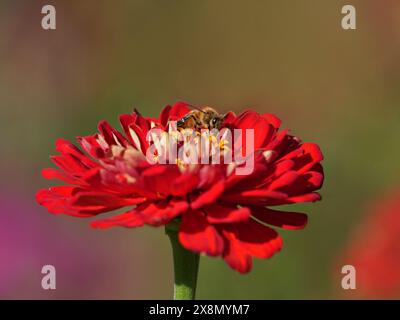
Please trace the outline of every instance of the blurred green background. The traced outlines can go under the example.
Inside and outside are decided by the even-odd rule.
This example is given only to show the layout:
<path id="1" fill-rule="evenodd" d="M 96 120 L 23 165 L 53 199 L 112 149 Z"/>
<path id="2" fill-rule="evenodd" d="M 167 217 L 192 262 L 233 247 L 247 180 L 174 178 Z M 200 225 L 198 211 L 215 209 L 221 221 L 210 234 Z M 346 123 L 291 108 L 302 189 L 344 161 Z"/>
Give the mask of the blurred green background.
<path id="1" fill-rule="evenodd" d="M 323 199 L 320 203 L 294 206 L 309 213 L 309 226 L 303 231 L 282 231 L 285 245 L 283 251 L 267 261 L 255 261 L 251 274 L 241 275 L 229 269 L 221 259 L 201 258 L 198 292 L 198 299 L 328 299 L 342 297 L 337 260 L 363 216 L 371 200 L 400 183 L 400 2 L 396 0 L 328 0 L 275 0 L 271 1 L 201 0 L 182 1 L 145 0 L 20 1 L 2 0 L 0 4 L 0 117 L 1 154 L 0 165 L 2 200 L 0 204 L 0 223 L 4 229 L 0 257 L 0 298 L 80 298 L 171 299 L 173 279 L 170 246 L 162 228 L 116 229 L 101 231 L 89 229 L 88 221 L 64 216 L 55 217 L 35 203 L 34 196 L 37 189 L 53 184 L 40 178 L 40 168 L 51 166 L 49 155 L 54 153 L 54 140 L 59 137 L 73 140 L 75 136 L 94 133 L 98 120 L 106 119 L 118 127 L 118 114 L 131 112 L 135 106 L 144 114 L 154 117 L 166 105 L 182 99 L 197 105 L 208 104 L 222 111 L 231 110 L 240 111 L 250 106 L 261 112 L 271 112 L 283 119 L 283 126 L 304 140 L 318 143 L 323 150 L 326 179 L 322 191 Z M 53 263 L 57 270 L 57 288 L 54 292 L 41 290 L 41 266 Z M 341 29 L 341 7 L 349 2 L 357 8 L 357 31 Z M 57 12 L 57 30 L 48 32 L 41 28 L 41 7 L 46 4 L 55 5 Z"/>

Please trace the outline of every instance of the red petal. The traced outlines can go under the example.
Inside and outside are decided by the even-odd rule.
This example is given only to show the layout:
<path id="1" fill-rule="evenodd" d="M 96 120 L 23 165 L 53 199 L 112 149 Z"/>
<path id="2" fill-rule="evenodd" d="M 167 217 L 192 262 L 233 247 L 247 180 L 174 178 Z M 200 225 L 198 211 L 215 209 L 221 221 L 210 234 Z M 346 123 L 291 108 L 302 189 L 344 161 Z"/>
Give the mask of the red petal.
<path id="1" fill-rule="evenodd" d="M 269 189 L 273 190 L 277 190 L 284 189 L 285 191 L 285 187 L 290 186 L 296 183 L 296 182 L 300 177 L 300 175 L 295 171 L 287 171 L 271 183 L 268 187 Z"/>
<path id="2" fill-rule="evenodd" d="M 93 213 L 81 212 L 71 208 L 69 204 L 69 200 L 71 199 L 72 195 L 77 188 L 70 186 L 56 186 L 47 189 L 43 189 L 38 191 L 36 195 L 36 199 L 39 204 L 46 207 L 49 212 L 55 214 L 65 214 L 73 216 L 82 217 L 89 217 L 93 215 Z"/>
<path id="3" fill-rule="evenodd" d="M 183 213 L 188 209 L 188 205 L 186 201 L 182 200 L 172 200 L 168 201 L 151 202 L 140 205 L 136 209 L 145 223 L 155 226 L 158 226 L 166 224 L 178 216 Z"/>
<path id="4" fill-rule="evenodd" d="M 287 193 L 290 197 L 305 194 L 313 191 L 319 189 L 322 185 L 324 177 L 322 173 L 309 171 L 308 173 L 301 175 L 297 174 L 297 176 L 291 182 L 288 178 L 286 186 L 282 184 L 279 188 L 279 192 L 280 191 Z M 272 183 L 271 185 L 270 187 L 272 187 Z"/>
<path id="5" fill-rule="evenodd" d="M 146 142 L 146 137 L 147 133 L 150 129 L 151 125 L 149 120 L 138 114 L 134 113 L 135 114 L 125 114 L 120 116 L 120 122 L 123 128 L 126 135 L 129 139 L 131 143 L 139 149 L 141 149 L 137 146 L 137 142 L 133 136 L 132 137 L 133 133 L 130 129 L 134 130 L 134 133 L 140 137 L 143 141 L 142 146 L 145 140 Z"/>
<path id="6" fill-rule="evenodd" d="M 265 223 L 276 226 L 286 229 L 294 230 L 298 229 L 302 229 L 306 226 L 308 219 L 307 215 L 303 213 L 293 212 L 289 212 L 274 210 L 268 208 L 262 207 L 252 207 L 251 212 L 252 216 Z"/>
<path id="7" fill-rule="evenodd" d="M 183 173 L 178 177 L 170 182 L 170 191 L 169 191 L 171 195 L 178 196 L 182 197 L 187 195 L 193 191 L 197 186 L 199 182 L 199 179 L 197 175 L 195 175 L 188 173 Z"/>
<path id="8" fill-rule="evenodd" d="M 86 168 L 90 168 L 98 165 L 96 162 L 91 159 L 80 150 L 75 145 L 68 141 L 63 139 L 57 139 L 56 144 L 56 150 L 62 154 L 65 158 L 71 158 L 82 166 Z"/>
<path id="9" fill-rule="evenodd" d="M 253 190 L 249 190 L 238 192 L 229 192 L 225 194 L 221 197 L 221 200 L 231 203 L 242 204 L 257 204 L 272 205 L 276 205 L 277 203 L 282 204 L 286 203 L 287 198 L 288 198 L 286 194 L 281 192 L 273 191 L 265 189 L 255 189 Z"/>
<path id="10" fill-rule="evenodd" d="M 259 148 L 264 148 L 268 145 L 271 140 L 272 136 L 274 132 L 272 125 L 269 124 L 265 119 L 261 118 L 260 119 L 254 127 L 254 150 L 261 149 Z"/>
<path id="11" fill-rule="evenodd" d="M 178 167 L 175 165 L 153 165 L 147 169 L 143 172 L 140 178 L 140 184 L 142 184 L 144 189 L 158 195 L 159 197 L 163 197 L 174 194 L 177 190 L 176 189 L 176 185 L 172 182 L 179 178 L 180 178 L 181 174 Z"/>
<path id="12" fill-rule="evenodd" d="M 76 194 L 71 200 L 71 204 L 75 206 L 84 207 L 100 206 L 112 208 L 116 208 L 125 206 L 134 205 L 144 202 L 145 198 L 123 198 L 115 196 L 111 194 L 104 193 L 96 191 L 84 191 Z"/>
<path id="13" fill-rule="evenodd" d="M 226 223 L 232 223 L 247 220 L 250 216 L 250 211 L 248 208 L 244 207 L 237 208 L 236 206 L 229 206 L 217 204 L 213 204 L 203 208 L 204 212 L 206 213 L 207 221 L 213 224 Z"/>
<path id="14" fill-rule="evenodd" d="M 224 254 L 224 260 L 234 269 L 244 273 L 250 271 L 251 267 L 251 256 L 264 259 L 269 258 L 281 249 L 282 245 L 282 240 L 278 233 L 274 230 L 251 219 L 250 220 L 232 225 L 221 225 L 217 228 L 221 228 L 223 233 L 227 240 L 226 251 Z"/>
<path id="15" fill-rule="evenodd" d="M 302 145 L 302 149 L 306 152 L 304 153 L 309 153 L 314 162 L 319 162 L 323 160 L 323 155 L 318 145 L 314 143 L 305 143 Z"/>
<path id="16" fill-rule="evenodd" d="M 230 233 L 224 233 L 225 241 L 225 251 L 223 257 L 225 261 L 232 269 L 236 270 L 241 273 L 248 273 L 252 268 L 252 258 L 241 245 L 239 241 L 236 240 L 234 234 Z"/>
<path id="17" fill-rule="evenodd" d="M 108 122 L 103 120 L 99 123 L 98 128 L 104 139 L 110 146 L 115 145 L 127 146 L 128 145 L 127 141 L 123 135 L 111 126 Z"/>
<path id="18" fill-rule="evenodd" d="M 164 128 L 167 126 L 169 119 L 169 115 L 172 108 L 170 107 L 172 106 L 167 105 L 161 112 L 159 116 L 159 120 L 161 124 Z"/>
<path id="19" fill-rule="evenodd" d="M 139 127 L 136 123 L 132 123 L 124 130 L 126 130 L 126 134 L 129 139 L 129 140 L 134 147 L 139 150 L 144 154 L 146 154 L 146 151 L 149 145 L 146 139 L 147 137 L 148 131 L 143 128 Z"/>
<path id="20" fill-rule="evenodd" d="M 289 200 L 289 203 L 293 203 L 308 202 L 313 202 L 321 200 L 321 198 L 320 194 L 316 192 L 311 192 L 313 193 L 310 193 L 298 196 L 291 197 L 287 200 Z"/>
<path id="21" fill-rule="evenodd" d="M 231 112 L 226 113 L 224 117 L 224 119 L 223 126 L 227 126 L 230 127 L 232 125 L 236 118 L 236 116 L 234 112 L 230 111 Z"/>
<path id="22" fill-rule="evenodd" d="M 304 173 L 308 171 L 317 163 L 323 160 L 323 155 L 318 145 L 313 143 L 305 143 L 301 145 L 302 154 L 295 159 L 295 166 L 296 170 L 300 173 Z"/>
<path id="23" fill-rule="evenodd" d="M 277 117 L 275 115 L 268 113 L 264 113 L 266 114 L 260 115 L 269 122 L 275 129 L 279 129 L 279 128 L 281 124 L 281 120 Z"/>
<path id="24" fill-rule="evenodd" d="M 78 159 L 74 157 L 66 155 L 67 156 L 61 156 L 55 155 L 57 156 L 51 156 L 51 159 L 59 168 L 72 175 L 78 176 L 84 173 L 91 168 L 87 166 L 86 166 Z"/>
<path id="25" fill-rule="evenodd" d="M 180 119 L 189 112 L 190 112 L 189 104 L 184 102 L 178 102 L 174 104 L 169 113 L 169 120 L 173 120 L 175 121 Z"/>
<path id="26" fill-rule="evenodd" d="M 46 168 L 41 171 L 42 176 L 46 179 L 57 179 L 66 182 L 66 183 L 75 184 L 79 183 L 79 179 L 76 179 L 72 177 L 68 174 L 62 171 L 51 168 Z"/>
<path id="27" fill-rule="evenodd" d="M 128 227 L 130 228 L 143 226 L 144 225 L 144 221 L 143 220 L 140 216 L 135 209 L 134 209 L 127 212 L 105 219 L 92 221 L 90 224 L 93 228 L 105 229 L 116 226 Z"/>
<path id="28" fill-rule="evenodd" d="M 260 115 L 256 112 L 251 110 L 247 110 L 243 112 L 236 118 L 236 120 L 234 124 L 235 128 L 253 128 L 254 126 L 258 121 L 260 117 Z"/>
<path id="29" fill-rule="evenodd" d="M 201 207 L 215 202 L 220 196 L 223 193 L 224 189 L 224 181 L 222 180 L 213 185 L 211 188 L 205 191 L 200 195 L 196 198 L 192 200 L 191 204 L 191 208 L 196 210 L 197 209 Z"/>
<path id="30" fill-rule="evenodd" d="M 254 150 L 266 147 L 269 143 L 274 133 L 273 127 L 267 120 L 262 117 L 257 113 L 253 111 L 246 111 L 239 116 L 235 121 L 234 126 L 239 129 L 245 130 L 246 129 L 254 129 Z M 243 147 L 242 155 L 246 154 L 245 141 L 246 139 L 244 134 L 238 139 L 243 139 L 242 140 L 242 144 L 240 146 L 240 140 L 239 141 L 239 146 L 235 145 L 236 149 L 242 145 Z"/>
<path id="31" fill-rule="evenodd" d="M 194 252 L 204 253 L 211 256 L 222 255 L 224 247 L 224 242 L 222 238 L 214 227 L 208 223 L 204 214 L 196 210 L 191 211 L 183 215 L 179 230 L 179 240 L 183 247 Z"/>
<path id="32" fill-rule="evenodd" d="M 47 189 L 42 189 L 37 192 L 36 197 L 37 202 L 41 205 L 42 205 L 46 206 L 47 204 L 60 199 L 65 199 L 65 197 L 69 197 L 72 193 L 75 188 L 76 187 L 68 186 L 54 186 L 56 187 L 51 187 Z"/>
<path id="33" fill-rule="evenodd" d="M 134 123 L 145 132 L 147 132 L 151 127 L 151 121 L 154 121 L 150 118 L 146 118 L 139 114 L 135 112 L 132 116 L 134 119 Z"/>
<path id="34" fill-rule="evenodd" d="M 106 150 L 102 148 L 97 139 L 98 135 L 96 135 L 92 136 L 78 137 L 78 141 L 83 149 L 91 156 L 94 158 L 99 159 L 104 158 Z"/>
<path id="35" fill-rule="evenodd" d="M 293 160 L 284 160 L 280 161 L 275 164 L 274 173 L 274 177 L 278 177 L 285 173 L 293 168 L 295 164 Z"/>

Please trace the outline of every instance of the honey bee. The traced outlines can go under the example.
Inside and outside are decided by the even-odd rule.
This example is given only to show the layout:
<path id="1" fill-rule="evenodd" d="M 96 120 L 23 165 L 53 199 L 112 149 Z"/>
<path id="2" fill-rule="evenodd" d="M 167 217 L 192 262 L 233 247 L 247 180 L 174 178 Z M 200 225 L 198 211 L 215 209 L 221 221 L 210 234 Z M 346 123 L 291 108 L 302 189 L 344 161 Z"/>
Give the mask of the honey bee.
<path id="1" fill-rule="evenodd" d="M 223 123 L 226 114 L 220 114 L 214 109 L 210 107 L 206 107 L 200 108 L 192 106 L 196 110 L 192 110 L 176 122 L 179 129 L 192 129 L 198 131 L 202 129 L 206 129 L 210 130 L 215 129 L 219 130 Z"/>

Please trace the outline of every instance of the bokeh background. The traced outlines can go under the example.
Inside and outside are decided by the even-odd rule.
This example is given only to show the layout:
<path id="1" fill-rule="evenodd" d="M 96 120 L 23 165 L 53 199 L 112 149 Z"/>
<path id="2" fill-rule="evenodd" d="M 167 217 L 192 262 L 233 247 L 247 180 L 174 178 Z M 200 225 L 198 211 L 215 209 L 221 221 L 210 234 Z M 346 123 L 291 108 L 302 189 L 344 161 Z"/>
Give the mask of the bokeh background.
<path id="1" fill-rule="evenodd" d="M 143 114 L 154 116 L 167 104 L 183 99 L 197 105 L 208 104 L 222 111 L 233 109 L 239 111 L 248 107 L 278 115 L 285 126 L 304 140 L 318 143 L 324 152 L 325 184 L 322 190 L 323 200 L 316 204 L 296 205 L 296 209 L 309 213 L 309 226 L 303 231 L 282 231 L 285 244 L 283 251 L 267 261 L 256 261 L 251 274 L 241 275 L 229 269 L 221 259 L 201 258 L 198 299 L 307 299 L 400 298 L 400 284 L 394 280 L 390 291 L 363 291 L 363 279 L 358 279 L 356 291 L 341 290 L 341 265 L 357 263 L 352 254 L 346 254 L 355 237 L 368 239 L 370 232 L 359 235 L 368 216 L 382 213 L 369 209 L 400 185 L 400 4 L 399 0 L 303 1 L 281 0 L 262 1 L 210 0 L 172 1 L 154 0 L 87 0 L 77 1 L 1 0 L 0 5 L 0 122 L 1 151 L 0 164 L 0 299 L 47 299 L 171 299 L 173 279 L 170 246 L 162 228 L 92 230 L 85 219 L 51 215 L 35 202 L 34 195 L 37 190 L 53 183 L 40 178 L 40 168 L 51 166 L 49 155 L 54 153 L 54 140 L 59 137 L 73 140 L 75 136 L 94 133 L 98 120 L 106 119 L 118 127 L 118 115 L 139 108 Z M 385 273 L 385 267 L 399 261 L 400 229 L 393 231 L 392 249 L 379 259 L 383 267 L 370 273 L 376 284 Z M 341 27 L 341 7 L 349 2 L 357 8 L 357 30 L 344 31 Z M 41 28 L 41 7 L 46 4 L 55 5 L 57 12 L 57 30 L 48 32 Z M 57 272 L 57 289 L 46 291 L 41 288 L 41 267 L 47 264 L 55 265 Z M 386 235 L 385 225 L 378 222 L 373 227 Z M 394 220 L 399 217 L 398 206 L 392 206 Z"/>

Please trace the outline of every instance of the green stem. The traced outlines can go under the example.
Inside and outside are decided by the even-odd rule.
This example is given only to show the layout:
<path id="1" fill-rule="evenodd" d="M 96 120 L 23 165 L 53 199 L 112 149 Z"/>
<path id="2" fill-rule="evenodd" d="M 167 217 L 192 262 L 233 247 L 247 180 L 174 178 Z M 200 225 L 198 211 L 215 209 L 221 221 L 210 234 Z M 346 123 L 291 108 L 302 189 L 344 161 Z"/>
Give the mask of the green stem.
<path id="1" fill-rule="evenodd" d="M 166 233 L 169 237 L 171 244 L 173 253 L 174 271 L 174 300 L 194 300 L 196 291 L 199 262 L 199 254 L 186 250 L 180 243 L 178 237 L 178 233 L 179 221 L 175 220 L 168 224 L 165 229 Z"/>

